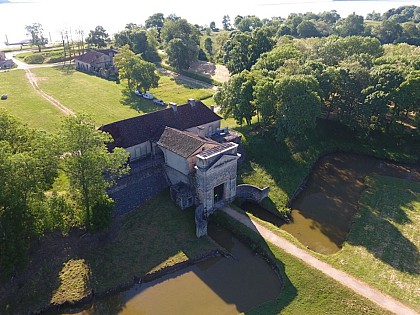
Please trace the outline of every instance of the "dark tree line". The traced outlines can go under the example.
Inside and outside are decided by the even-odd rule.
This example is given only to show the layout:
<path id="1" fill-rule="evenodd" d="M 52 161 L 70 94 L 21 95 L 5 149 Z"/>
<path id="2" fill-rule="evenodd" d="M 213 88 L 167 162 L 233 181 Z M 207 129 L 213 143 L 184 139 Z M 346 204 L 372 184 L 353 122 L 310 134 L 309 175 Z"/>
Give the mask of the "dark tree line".
<path id="1" fill-rule="evenodd" d="M 341 37 L 332 36 L 323 38 L 296 39 L 285 37 L 271 50 L 262 54 L 255 64 L 235 74 L 220 90 L 215 97 L 224 114 L 235 118 L 240 125 L 244 122 L 250 125 L 252 117 L 256 115 L 264 127 L 271 126 L 276 128 L 279 139 L 286 135 L 301 136 L 315 127 L 315 120 L 321 116 L 328 119 L 334 119 L 364 134 L 379 132 L 397 135 L 407 134 L 419 135 L 420 107 L 420 57 L 418 47 L 402 44 L 382 46 L 377 38 L 358 36 Z"/>

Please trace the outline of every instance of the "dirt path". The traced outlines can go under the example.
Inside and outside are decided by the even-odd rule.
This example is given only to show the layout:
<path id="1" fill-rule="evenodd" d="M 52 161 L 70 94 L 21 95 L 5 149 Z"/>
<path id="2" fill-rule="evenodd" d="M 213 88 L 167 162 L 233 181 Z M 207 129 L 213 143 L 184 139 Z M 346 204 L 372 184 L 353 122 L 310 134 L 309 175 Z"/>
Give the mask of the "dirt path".
<path id="1" fill-rule="evenodd" d="M 304 250 L 298 247 L 282 237 L 275 234 L 268 229 L 259 224 L 243 214 L 238 212 L 227 206 L 227 207 L 220 209 L 233 218 L 259 234 L 265 239 L 286 252 L 303 261 L 310 266 L 318 270 L 337 281 L 346 287 L 352 290 L 358 294 L 370 300 L 381 307 L 396 314 L 407 315 L 418 315 L 418 313 L 404 305 L 400 302 L 363 282 L 348 274 L 339 270 L 324 262 L 323 262 L 312 256 Z"/>
<path id="2" fill-rule="evenodd" d="M 21 61 L 16 58 L 11 54 L 7 54 L 7 58 L 13 59 L 13 62 L 17 65 L 17 69 L 21 69 L 25 70 L 26 76 L 29 82 L 36 92 L 49 102 L 56 107 L 66 115 L 75 115 L 75 113 L 56 99 L 46 93 L 38 86 L 37 82 L 36 77 L 30 70 L 34 68 L 53 67 L 58 65 L 56 64 L 52 64 L 30 65 L 25 63 Z M 20 52 L 23 53 L 24 51 Z"/>
<path id="3" fill-rule="evenodd" d="M 75 116 L 75 113 L 70 109 L 65 106 L 56 99 L 46 93 L 39 87 L 37 83 L 36 76 L 31 72 L 29 68 L 25 68 L 26 76 L 31 85 L 38 94 L 39 94 L 53 105 L 56 107 L 66 115 L 68 116 L 71 115 Z"/>

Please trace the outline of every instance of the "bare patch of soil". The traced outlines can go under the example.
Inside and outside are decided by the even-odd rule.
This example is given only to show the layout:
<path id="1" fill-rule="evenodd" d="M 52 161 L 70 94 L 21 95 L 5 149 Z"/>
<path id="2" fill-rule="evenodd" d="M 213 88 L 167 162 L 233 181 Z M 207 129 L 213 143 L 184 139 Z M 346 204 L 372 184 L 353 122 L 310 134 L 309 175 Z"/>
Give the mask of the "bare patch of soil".
<path id="1" fill-rule="evenodd" d="M 190 66 L 189 71 L 190 71 L 201 74 L 202 75 L 210 77 L 215 80 L 223 83 L 229 80 L 230 76 L 228 69 L 225 66 L 208 62 L 200 61 L 196 61 Z"/>

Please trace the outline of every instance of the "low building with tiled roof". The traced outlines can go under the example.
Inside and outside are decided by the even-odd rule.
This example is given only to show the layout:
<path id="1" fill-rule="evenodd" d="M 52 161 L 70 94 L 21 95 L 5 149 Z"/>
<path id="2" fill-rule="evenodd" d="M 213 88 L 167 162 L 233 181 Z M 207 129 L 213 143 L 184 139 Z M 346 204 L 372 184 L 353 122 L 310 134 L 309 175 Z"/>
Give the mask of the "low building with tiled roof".
<path id="1" fill-rule="evenodd" d="M 104 49 L 102 50 L 88 50 L 85 54 L 75 57 L 76 70 L 84 72 L 91 73 L 98 75 L 102 77 L 107 78 L 114 76 L 118 73 L 114 66 L 113 57 L 120 51 L 113 49 Z"/>
<path id="2" fill-rule="evenodd" d="M 102 131 L 110 133 L 114 140 L 112 146 L 125 148 L 130 154 L 130 161 L 149 156 L 164 155 L 164 171 L 171 193 L 171 198 L 183 209 L 196 205 L 195 219 L 196 223 L 196 233 L 199 237 L 207 234 L 207 217 L 217 209 L 229 202 L 233 201 L 236 195 L 237 163 L 240 156 L 237 152 L 238 144 L 231 142 L 220 143 L 209 138 L 220 130 L 221 117 L 201 102 L 190 99 L 187 104 L 177 106 L 173 103 L 169 108 L 105 125 L 100 128 Z"/>
<path id="3" fill-rule="evenodd" d="M 220 127 L 220 122 L 222 118 L 201 102 L 190 99 L 187 104 L 177 106 L 173 104 L 169 107 L 165 109 L 103 125 L 100 129 L 110 134 L 114 140 L 111 147 L 121 147 L 127 150 L 130 154 L 130 162 L 154 153 L 156 148 L 156 144 L 166 127 L 170 127 L 182 131 L 189 131 L 193 133 L 208 137 L 214 134 Z"/>

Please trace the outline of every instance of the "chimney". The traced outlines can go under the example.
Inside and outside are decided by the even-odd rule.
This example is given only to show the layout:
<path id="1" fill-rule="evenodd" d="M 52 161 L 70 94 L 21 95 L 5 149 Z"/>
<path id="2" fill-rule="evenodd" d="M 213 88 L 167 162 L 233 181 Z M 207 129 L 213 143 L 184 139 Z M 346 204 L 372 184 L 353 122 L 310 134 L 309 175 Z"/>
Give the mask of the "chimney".
<path id="1" fill-rule="evenodd" d="M 191 98 L 189 99 L 188 100 L 188 105 L 189 103 L 191 107 L 194 107 L 195 105 L 195 99 Z"/>
<path id="2" fill-rule="evenodd" d="M 215 109 L 215 106 L 212 104 L 211 106 L 210 104 L 210 108 L 213 113 Z"/>
<path id="3" fill-rule="evenodd" d="M 173 102 L 170 102 L 169 105 L 171 109 L 175 112 L 177 112 L 177 104 Z"/>

